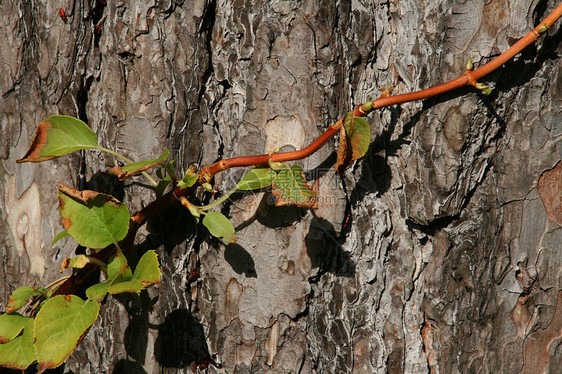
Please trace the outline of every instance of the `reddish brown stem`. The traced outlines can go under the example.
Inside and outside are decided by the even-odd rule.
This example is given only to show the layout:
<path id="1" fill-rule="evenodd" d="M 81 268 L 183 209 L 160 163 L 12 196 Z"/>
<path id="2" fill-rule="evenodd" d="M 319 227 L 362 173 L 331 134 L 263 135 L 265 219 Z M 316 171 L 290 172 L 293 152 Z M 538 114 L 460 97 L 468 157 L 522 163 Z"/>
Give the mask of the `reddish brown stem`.
<path id="1" fill-rule="evenodd" d="M 499 68 L 529 45 L 533 43 L 562 16 L 562 3 L 550 15 L 534 29 L 522 38 L 506 51 L 489 63 L 473 71 L 467 71 L 462 76 L 433 87 L 415 92 L 380 98 L 372 102 L 372 108 L 366 110 L 361 104 L 354 109 L 354 116 L 365 116 L 373 110 L 384 107 L 428 98 L 448 92 L 467 85 L 474 85 L 481 78 Z M 320 148 L 329 140 L 337 134 L 343 122 L 343 118 L 329 127 L 322 135 L 308 146 L 298 151 L 289 152 L 270 155 L 266 154 L 254 156 L 237 157 L 221 160 L 201 170 L 201 175 L 210 178 L 219 172 L 234 167 L 260 165 L 267 164 L 270 159 L 275 162 L 280 161 L 290 161 L 305 158 L 316 152 Z"/>

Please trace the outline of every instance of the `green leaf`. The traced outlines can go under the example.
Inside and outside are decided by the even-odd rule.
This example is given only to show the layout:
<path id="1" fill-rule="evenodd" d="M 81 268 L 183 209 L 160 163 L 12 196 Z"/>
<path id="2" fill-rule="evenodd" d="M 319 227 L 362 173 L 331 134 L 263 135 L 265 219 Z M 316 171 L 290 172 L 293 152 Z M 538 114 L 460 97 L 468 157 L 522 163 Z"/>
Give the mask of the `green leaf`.
<path id="1" fill-rule="evenodd" d="M 161 273 L 159 268 L 158 257 L 155 251 L 149 250 L 140 259 L 133 275 L 131 277 L 131 271 L 124 260 L 118 260 L 125 257 L 122 254 L 114 259 L 108 266 L 108 276 L 111 278 L 107 281 L 91 287 L 86 292 L 87 296 L 95 300 L 102 300 L 106 292 L 113 294 L 128 292 L 138 292 L 146 287 L 161 282 Z M 121 270 L 117 272 L 117 266 L 121 266 Z M 115 265 L 117 263 L 120 265 Z"/>
<path id="2" fill-rule="evenodd" d="M 13 291 L 9 298 L 8 304 L 6 308 L 6 313 L 12 313 L 18 310 L 25 305 L 29 298 L 35 295 L 35 288 L 27 286 L 23 286 Z"/>
<path id="3" fill-rule="evenodd" d="M 342 174 L 351 163 L 351 162 L 364 156 L 369 148 L 370 142 L 370 127 L 368 123 L 364 118 L 353 116 L 351 112 L 345 117 L 344 123 L 340 132 L 340 138 L 337 157 L 337 161 L 335 167 L 338 174 Z"/>
<path id="4" fill-rule="evenodd" d="M 117 243 L 125 237 L 128 231 L 130 216 L 125 204 L 111 196 L 93 191 L 79 191 L 63 185 L 59 185 L 59 209 L 62 219 L 63 225 L 70 235 L 75 239 L 78 244 L 94 249 L 103 248 L 113 243 Z"/>
<path id="5" fill-rule="evenodd" d="M 39 124 L 34 139 L 30 148 L 24 157 L 16 162 L 38 162 L 48 160 L 65 155 L 78 150 L 93 148 L 98 147 L 98 139 L 96 135 L 85 123 L 80 120 L 70 116 L 54 115 Z"/>
<path id="6" fill-rule="evenodd" d="M 98 302 L 98 303 L 102 301 L 107 293 L 109 288 L 110 287 L 112 282 L 111 280 L 108 280 L 103 282 L 95 284 L 86 289 L 86 297 L 91 300 Z"/>
<path id="7" fill-rule="evenodd" d="M 6 343 L 17 337 L 24 328 L 26 322 L 25 317 L 18 314 L 2 314 L 0 317 L 0 343 Z"/>
<path id="8" fill-rule="evenodd" d="M 35 347 L 39 364 L 40 370 L 48 369 L 57 367 L 65 361 L 74 350 L 91 326 L 96 321 L 99 311 L 99 303 L 92 301 L 84 301 L 80 297 L 73 295 L 58 295 L 47 300 L 36 316 L 34 326 Z"/>
<path id="9" fill-rule="evenodd" d="M 273 187 L 272 192 L 276 199 L 275 204 L 277 206 L 296 205 L 300 207 L 307 207 L 312 208 L 316 207 L 317 199 L 317 194 L 307 183 L 302 168 L 298 165 L 291 165 L 293 166 L 288 166 L 281 170 L 273 182 Z"/>
<path id="10" fill-rule="evenodd" d="M 158 159 L 135 162 L 131 163 L 120 168 L 119 167 L 115 167 L 110 170 L 110 173 L 117 176 L 121 181 L 124 180 L 130 176 L 140 173 L 152 167 L 162 163 L 165 159 L 169 156 L 170 152 L 166 147 L 164 151 Z"/>
<path id="11" fill-rule="evenodd" d="M 23 334 L 4 344 L 0 344 L 0 366 L 15 369 L 24 370 L 37 359 L 34 347 L 34 338 L 33 334 L 34 322 L 33 318 L 18 316 L 22 318 L 21 322 L 23 330 Z"/>
<path id="12" fill-rule="evenodd" d="M 137 279 L 131 279 L 129 280 L 120 282 L 116 281 L 109 287 L 108 292 L 112 294 L 117 294 L 127 292 L 131 293 L 138 292 L 145 288 L 141 281 Z"/>
<path id="13" fill-rule="evenodd" d="M 274 179 L 278 175 L 270 168 L 254 168 L 247 173 L 241 180 L 237 185 L 238 189 L 243 190 L 253 190 L 263 188 L 271 185 Z"/>
<path id="14" fill-rule="evenodd" d="M 185 174 L 184 178 L 180 181 L 178 182 L 177 186 L 180 188 L 187 188 L 192 186 L 196 183 L 199 178 L 199 175 L 193 172 L 194 168 L 193 166 L 189 167 Z"/>
<path id="15" fill-rule="evenodd" d="M 167 177 L 166 178 L 159 181 L 156 187 L 155 191 L 158 198 L 163 196 L 164 193 L 167 187 L 171 182 L 171 178 Z"/>
<path id="16" fill-rule="evenodd" d="M 51 248 L 57 242 L 61 239 L 67 236 L 69 236 L 69 234 L 67 230 L 63 230 L 58 234 L 56 235 L 51 244 Z"/>
<path id="17" fill-rule="evenodd" d="M 169 149 L 165 148 L 164 152 L 159 157 L 158 159 L 134 162 L 120 168 L 130 174 L 135 173 L 146 170 L 151 167 L 152 167 L 161 163 L 168 157 L 170 153 Z"/>
<path id="18" fill-rule="evenodd" d="M 129 266 L 128 266 L 126 258 L 122 252 L 118 251 L 116 255 L 111 258 L 107 266 L 107 274 L 108 278 L 106 281 L 90 286 L 86 291 L 86 296 L 90 299 L 98 302 L 102 301 L 106 294 L 114 284 L 130 280 L 132 277 L 132 272 Z"/>
<path id="19" fill-rule="evenodd" d="M 108 278 L 111 280 L 115 279 L 119 274 L 125 277 L 131 278 L 132 275 L 125 256 L 121 251 L 118 251 L 116 255 L 112 257 L 108 264 L 107 271 Z"/>
<path id="20" fill-rule="evenodd" d="M 216 237 L 220 238 L 227 243 L 232 243 L 236 241 L 235 230 L 231 222 L 222 214 L 222 213 L 214 211 L 207 213 L 203 219 L 203 223 L 207 228 L 211 234 Z"/>
<path id="21" fill-rule="evenodd" d="M 158 257 L 157 253 L 153 250 L 149 250 L 142 256 L 137 265 L 134 272 L 133 279 L 138 280 L 145 286 L 158 283 L 161 281 L 161 274 L 159 266 Z"/>

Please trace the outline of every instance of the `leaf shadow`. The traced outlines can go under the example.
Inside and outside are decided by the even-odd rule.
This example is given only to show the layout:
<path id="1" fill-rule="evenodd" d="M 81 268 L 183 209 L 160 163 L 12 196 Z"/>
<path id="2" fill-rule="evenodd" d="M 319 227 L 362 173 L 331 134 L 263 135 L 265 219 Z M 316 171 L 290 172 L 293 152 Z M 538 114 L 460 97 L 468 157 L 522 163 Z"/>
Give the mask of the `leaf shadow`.
<path id="1" fill-rule="evenodd" d="M 338 276 L 353 277 L 355 273 L 356 264 L 351 257 L 351 254 L 343 249 L 341 244 L 345 241 L 345 236 L 338 237 L 332 224 L 327 220 L 314 215 L 307 234 L 305 238 L 307 253 L 311 261 L 312 268 L 318 268 L 318 276 L 328 272 Z"/>
<path id="2" fill-rule="evenodd" d="M 149 315 L 157 301 L 158 297 L 151 299 L 147 291 L 143 289 L 138 295 L 127 293 L 113 295 L 113 297 L 121 303 L 125 308 L 129 316 L 129 323 L 126 328 L 124 334 L 124 345 L 128 356 L 138 363 L 145 362 L 148 343 L 148 335 L 150 326 L 149 319 Z"/>
<path id="3" fill-rule="evenodd" d="M 240 245 L 235 243 L 231 243 L 225 247 L 224 256 L 225 260 L 229 263 L 233 270 L 238 274 L 243 274 L 249 278 L 257 278 L 257 273 L 255 267 L 255 263 L 251 255 L 245 248 Z"/>
<path id="4" fill-rule="evenodd" d="M 82 185 L 84 186 L 79 186 L 79 189 L 87 189 L 106 194 L 110 195 L 116 198 L 122 202 L 125 197 L 125 193 L 124 182 L 120 181 L 116 176 L 108 174 L 107 172 L 98 171 L 87 181 Z"/>
<path id="5" fill-rule="evenodd" d="M 132 360 L 121 359 L 115 364 L 113 369 L 112 374 L 147 374 L 146 370 L 143 367 L 139 362 L 131 361 Z"/>
<path id="6" fill-rule="evenodd" d="M 199 320 L 187 309 L 175 309 L 168 315 L 163 323 L 157 327 L 159 331 L 154 346 L 155 359 L 162 367 L 169 368 L 178 368 L 185 367 L 193 363 L 197 364 L 202 362 L 206 362 L 210 360 L 210 356 L 206 341 L 203 327 Z"/>
<path id="7" fill-rule="evenodd" d="M 10 368 L 0 367 L 0 374 L 35 374 L 39 371 L 37 363 L 34 363 L 24 370 L 8 369 Z M 62 365 L 56 368 L 52 369 L 48 369 L 44 372 L 47 374 L 64 374 L 62 373 L 70 374 L 74 374 L 72 370 L 65 371 L 66 364 L 64 362 Z"/>
<path id="8" fill-rule="evenodd" d="M 146 225 L 148 233 L 144 241 L 137 245 L 140 255 L 150 249 L 156 249 L 162 246 L 169 255 L 178 245 L 194 237 L 197 233 L 197 223 L 195 218 L 191 215 L 187 209 L 180 204 L 173 204 L 149 219 Z"/>
<path id="9" fill-rule="evenodd" d="M 267 191 L 264 195 L 256 211 L 255 218 L 258 222 L 267 227 L 272 228 L 281 228 L 290 226 L 301 220 L 306 214 L 308 209 L 292 205 L 290 206 L 275 206 L 275 197 L 271 192 Z"/>

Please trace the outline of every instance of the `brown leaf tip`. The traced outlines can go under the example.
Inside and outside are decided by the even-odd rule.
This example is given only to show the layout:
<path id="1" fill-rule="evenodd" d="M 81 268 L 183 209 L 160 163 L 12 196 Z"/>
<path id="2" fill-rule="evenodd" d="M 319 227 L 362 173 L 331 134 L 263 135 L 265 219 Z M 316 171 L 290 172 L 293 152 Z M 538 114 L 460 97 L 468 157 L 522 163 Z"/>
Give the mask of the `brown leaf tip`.
<path id="1" fill-rule="evenodd" d="M 49 160 L 55 158 L 55 156 L 45 156 L 43 157 L 39 156 L 42 150 L 47 143 L 47 136 L 48 130 L 53 126 L 45 120 L 41 122 L 37 128 L 36 133 L 29 150 L 22 159 L 17 160 L 18 163 L 29 162 L 39 162 Z"/>

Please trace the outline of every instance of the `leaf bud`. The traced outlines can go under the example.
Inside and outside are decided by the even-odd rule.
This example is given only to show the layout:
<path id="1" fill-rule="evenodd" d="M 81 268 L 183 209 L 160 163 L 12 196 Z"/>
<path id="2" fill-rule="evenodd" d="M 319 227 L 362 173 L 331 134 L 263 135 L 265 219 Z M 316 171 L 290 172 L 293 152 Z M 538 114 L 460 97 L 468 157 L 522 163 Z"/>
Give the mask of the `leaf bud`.
<path id="1" fill-rule="evenodd" d="M 472 57 L 470 57 L 466 66 L 466 70 L 470 70 L 469 71 L 473 70 L 474 64 L 473 66 L 473 61 Z"/>

